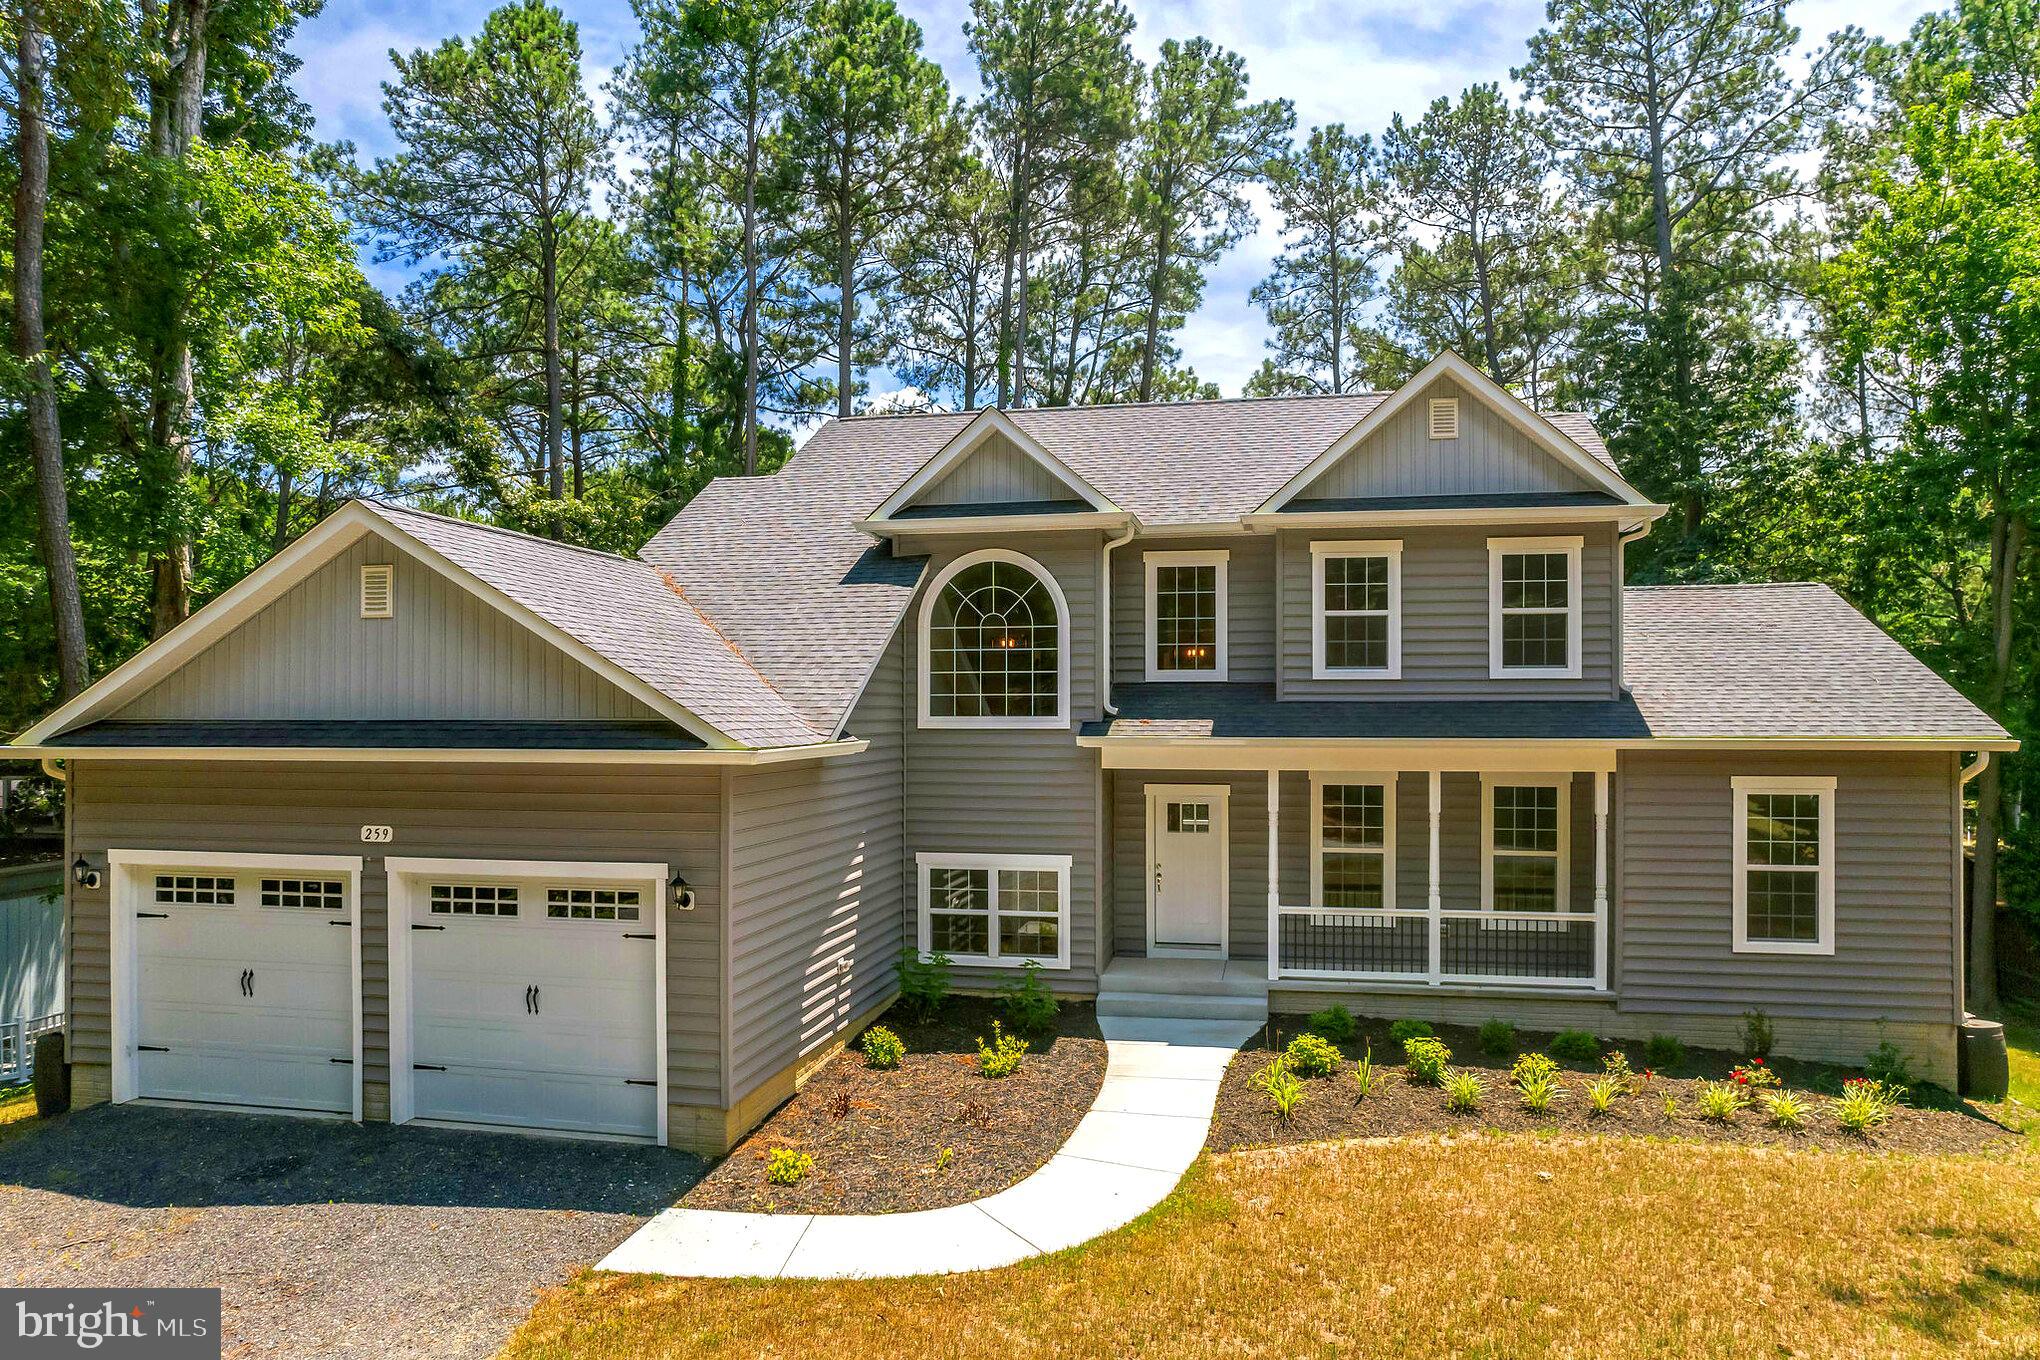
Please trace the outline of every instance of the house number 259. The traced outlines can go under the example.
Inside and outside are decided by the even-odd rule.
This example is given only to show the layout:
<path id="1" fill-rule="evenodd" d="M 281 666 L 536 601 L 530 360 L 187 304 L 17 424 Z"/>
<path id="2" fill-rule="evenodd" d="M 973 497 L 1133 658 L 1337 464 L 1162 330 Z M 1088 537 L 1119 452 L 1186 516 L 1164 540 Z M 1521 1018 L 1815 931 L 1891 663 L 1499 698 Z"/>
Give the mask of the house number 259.
<path id="1" fill-rule="evenodd" d="M 363 825 L 360 830 L 361 842 L 373 844 L 391 843 L 394 838 L 393 827 L 386 825 Z"/>

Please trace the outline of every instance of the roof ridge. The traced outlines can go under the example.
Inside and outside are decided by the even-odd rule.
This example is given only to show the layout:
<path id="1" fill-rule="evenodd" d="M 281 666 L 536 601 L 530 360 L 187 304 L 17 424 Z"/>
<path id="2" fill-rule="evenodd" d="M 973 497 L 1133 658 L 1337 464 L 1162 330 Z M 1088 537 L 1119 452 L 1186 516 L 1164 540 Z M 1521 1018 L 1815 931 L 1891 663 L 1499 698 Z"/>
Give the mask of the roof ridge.
<path id="1" fill-rule="evenodd" d="M 1323 401 L 1388 396 L 1392 393 L 1371 389 L 1363 392 L 1274 394 L 1176 400 L 1160 400 L 1010 407 L 983 406 L 957 411 L 920 411 L 860 412 L 847 417 L 831 417 L 832 422 L 844 422 L 927 416 L 976 416 L 987 410 L 1000 410 L 1010 417 L 1037 413 L 1106 411 L 1162 407 L 1179 408 L 1286 401 Z"/>
<path id="2" fill-rule="evenodd" d="M 647 566 L 641 559 L 543 536 L 495 524 L 387 501 L 381 498 L 364 496 L 356 498 L 369 505 L 403 514 L 414 514 L 465 527 L 521 539 L 545 546 L 597 557 L 611 561 Z"/>
<path id="3" fill-rule="evenodd" d="M 1808 587 L 1834 590 L 1827 582 L 1796 580 L 1789 581 L 1662 583 L 1623 586 L 1624 593 L 1696 591 L 1703 590 L 1734 590 Z"/>

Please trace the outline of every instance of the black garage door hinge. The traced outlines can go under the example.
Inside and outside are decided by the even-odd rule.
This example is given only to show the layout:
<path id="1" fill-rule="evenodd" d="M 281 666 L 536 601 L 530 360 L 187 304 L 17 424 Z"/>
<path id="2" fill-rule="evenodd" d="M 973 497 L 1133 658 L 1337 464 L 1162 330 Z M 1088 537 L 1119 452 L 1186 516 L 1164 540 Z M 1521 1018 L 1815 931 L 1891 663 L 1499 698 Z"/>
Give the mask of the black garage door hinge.
<path id="1" fill-rule="evenodd" d="M 625 1084 L 637 1086 L 654 1086 L 658 1085 L 655 1079 L 625 1079 Z"/>
<path id="2" fill-rule="evenodd" d="M 334 1064 L 352 1065 L 354 1060 L 350 1057 L 331 1057 L 328 1062 Z"/>
<path id="3" fill-rule="evenodd" d="M 332 926 L 342 927 L 344 928 L 351 927 L 352 922 L 347 920 L 331 920 L 329 919 L 327 923 Z"/>
<path id="4" fill-rule="evenodd" d="M 135 914 L 137 919 L 168 919 L 168 913 L 162 913 L 137 911 Z"/>
<path id="5" fill-rule="evenodd" d="M 628 939 L 651 940 L 657 939 L 655 934 L 633 933 L 624 933 L 623 938 Z"/>
<path id="6" fill-rule="evenodd" d="M 413 1071 L 427 1071 L 444 1072 L 448 1069 L 442 1065 L 438 1065 L 418 1063 L 413 1063 Z"/>
<path id="7" fill-rule="evenodd" d="M 434 931 L 442 931 L 446 929 L 445 925 L 413 923 L 411 927 L 413 930 Z"/>
<path id="8" fill-rule="evenodd" d="M 167 1047 L 150 1045 L 136 1044 L 136 1052 L 166 1052 L 170 1051 Z"/>

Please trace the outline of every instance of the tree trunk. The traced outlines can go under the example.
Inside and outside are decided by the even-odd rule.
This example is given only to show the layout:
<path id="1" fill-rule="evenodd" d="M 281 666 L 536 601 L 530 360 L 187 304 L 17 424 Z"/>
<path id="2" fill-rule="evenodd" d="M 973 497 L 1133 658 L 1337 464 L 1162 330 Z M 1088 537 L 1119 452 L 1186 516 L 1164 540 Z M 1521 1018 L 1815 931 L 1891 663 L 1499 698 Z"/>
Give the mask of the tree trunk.
<path id="1" fill-rule="evenodd" d="M 278 468 L 278 485 L 277 504 L 273 529 L 271 555 L 281 552 L 289 540 L 289 523 L 295 486 L 293 474 L 287 467 Z"/>
<path id="2" fill-rule="evenodd" d="M 1171 245 L 1171 235 L 1168 224 L 1165 220 L 1158 228 L 1146 313 L 1139 400 L 1145 402 L 1152 401 L 1159 327 L 1163 303 L 1163 288 Z M 1165 192 L 1171 187 L 1165 183 Z"/>
<path id="3" fill-rule="evenodd" d="M 671 414 L 668 433 L 668 454 L 676 473 L 684 464 L 688 450 L 686 415 L 689 353 L 689 314 L 688 293 L 691 275 L 684 252 L 681 258 L 680 290 L 674 310 L 674 339 L 671 369 Z"/>
<path id="4" fill-rule="evenodd" d="M 561 499 L 565 491 L 562 370 L 558 284 L 558 242 L 554 224 L 550 220 L 541 226 L 541 276 L 543 319 L 543 355 L 546 411 L 544 452 L 548 495 L 555 500 Z"/>
<path id="5" fill-rule="evenodd" d="M 848 209 L 850 193 L 846 185 L 840 207 L 837 242 L 839 297 L 838 338 L 838 417 L 847 419 L 852 413 L 852 392 L 854 379 L 852 350 L 854 339 L 856 316 L 855 272 L 856 256 L 853 226 Z"/>
<path id="6" fill-rule="evenodd" d="M 1978 777 L 1976 834 L 1968 956 L 1969 966 L 1968 1008 L 1979 1015 L 1996 1016 L 1999 1006 L 1995 949 L 1998 847 L 2002 817 L 2002 762 L 1994 759 Z M 2012 653 L 2014 608 L 2020 558 L 2025 548 L 2026 525 L 2008 514 L 2002 489 L 1997 489 L 1991 539 L 1992 664 L 1985 697 L 1987 710 L 1994 716 L 2003 713 L 2008 690 Z"/>
<path id="7" fill-rule="evenodd" d="M 1010 356 L 1013 330 L 1011 322 L 1019 236 L 1019 212 L 1016 192 L 1010 201 L 1003 248 L 1003 268 L 996 333 L 997 352 L 995 405 L 1002 410 L 1009 406 L 1011 393 L 1011 375 Z"/>
<path id="8" fill-rule="evenodd" d="M 42 54 L 35 0 L 23 0 L 17 28 L 17 121 L 19 176 L 14 197 L 14 348 L 28 378 L 25 405 L 37 499 L 38 545 L 47 580 L 57 650 L 59 699 L 67 701 L 85 688 L 88 674 L 85 630 L 75 554 L 71 541 L 59 417 L 52 372 L 45 346 L 43 315 L 43 246 L 48 194 L 48 134 L 43 115 Z"/>
<path id="9" fill-rule="evenodd" d="M 1012 338 L 1012 381 L 1009 395 L 1011 404 L 1023 407 L 1026 403 L 1027 366 L 1025 350 L 1027 342 L 1028 326 L 1029 214 L 1024 204 L 1018 226 L 1019 238 L 1015 255 L 1015 287 Z"/>
<path id="10" fill-rule="evenodd" d="M 742 341 L 745 361 L 745 383 L 743 425 L 744 470 L 747 476 L 757 473 L 759 375 L 756 222 L 756 196 L 759 156 L 760 95 L 757 72 L 753 71 L 749 88 L 746 123 L 742 246 L 745 286 Z"/>

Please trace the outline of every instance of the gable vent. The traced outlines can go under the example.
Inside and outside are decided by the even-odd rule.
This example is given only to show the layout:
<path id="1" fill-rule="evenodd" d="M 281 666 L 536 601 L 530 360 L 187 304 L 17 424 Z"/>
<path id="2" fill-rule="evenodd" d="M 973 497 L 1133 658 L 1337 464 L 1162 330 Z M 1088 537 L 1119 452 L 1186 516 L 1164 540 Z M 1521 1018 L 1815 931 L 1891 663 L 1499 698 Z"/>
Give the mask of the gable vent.
<path id="1" fill-rule="evenodd" d="M 1459 403 L 1457 398 L 1439 398 L 1429 401 L 1429 437 L 1433 440 L 1457 439 L 1459 435 Z"/>
<path id="2" fill-rule="evenodd" d="M 360 584 L 360 616 L 365 619 L 384 619 L 393 617 L 394 607 L 393 564 L 368 564 L 361 567 Z"/>

